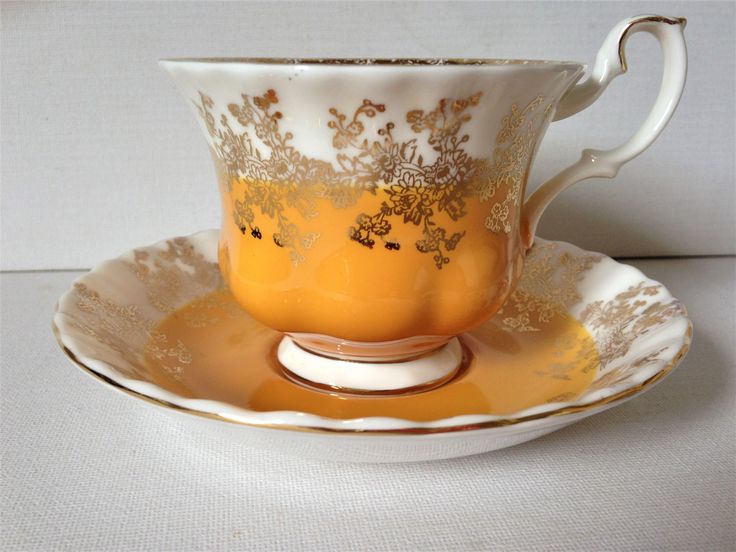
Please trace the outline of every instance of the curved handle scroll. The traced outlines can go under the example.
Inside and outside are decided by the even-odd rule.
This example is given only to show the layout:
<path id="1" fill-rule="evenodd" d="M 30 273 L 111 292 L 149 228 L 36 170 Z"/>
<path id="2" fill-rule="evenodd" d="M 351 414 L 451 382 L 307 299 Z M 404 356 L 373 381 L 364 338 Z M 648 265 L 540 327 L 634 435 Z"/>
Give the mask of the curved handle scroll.
<path id="1" fill-rule="evenodd" d="M 639 130 L 625 143 L 613 149 L 607 150 L 585 149 L 579 161 L 565 169 L 543 184 L 530 196 L 525 205 L 522 235 L 527 247 L 531 247 L 539 219 L 544 210 L 558 194 L 573 184 L 591 177 L 614 177 L 622 165 L 640 154 L 655 141 L 669 121 L 678 103 L 685 84 L 687 69 L 687 55 L 683 32 L 686 22 L 685 18 L 671 18 L 653 15 L 643 15 L 622 21 L 608 35 L 598 53 L 594 66 L 588 77 L 568 91 L 558 104 L 555 120 L 566 118 L 589 106 L 598 98 L 613 79 L 627 70 L 624 48 L 629 36 L 639 32 L 648 32 L 657 38 L 662 49 L 664 69 L 659 93 L 651 111 Z"/>

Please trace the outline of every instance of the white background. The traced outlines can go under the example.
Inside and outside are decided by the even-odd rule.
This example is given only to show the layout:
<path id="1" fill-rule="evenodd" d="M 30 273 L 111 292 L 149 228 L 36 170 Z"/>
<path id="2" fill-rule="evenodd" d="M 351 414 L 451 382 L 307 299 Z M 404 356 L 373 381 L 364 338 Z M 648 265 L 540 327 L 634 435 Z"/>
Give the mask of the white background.
<path id="1" fill-rule="evenodd" d="M 24 552 L 170 551 L 174 552 L 239 550 L 299 552 L 487 551 L 520 552 L 684 551 L 733 552 L 736 541 L 736 343 L 734 337 L 734 258 L 637 260 L 633 264 L 666 286 L 686 304 L 696 329 L 692 349 L 681 366 L 645 395 L 537 440 L 493 453 L 439 462 L 385 465 L 344 464 L 310 461 L 252 449 L 245 438 L 241 444 L 219 438 L 220 433 L 193 432 L 182 417 L 103 387 L 64 359 L 50 330 L 51 305 L 80 272 L 7 273 L 2 279 L 4 330 L 1 433 L 0 550 Z"/>
<path id="2" fill-rule="evenodd" d="M 157 66 L 157 58 L 178 56 L 505 57 L 568 59 L 591 63 L 602 40 L 616 22 L 632 15 L 649 12 L 688 17 L 689 81 L 679 109 L 658 142 L 613 179 L 580 183 L 555 202 L 543 219 L 539 235 L 620 256 L 735 254 L 736 250 L 734 164 L 734 27 L 734 2 L 359 3 L 113 2 L 76 3 L 2 2 L 1 128 L 2 134 L 2 232 L 0 269 L 86 268 L 135 246 L 219 225 L 219 206 L 211 161 L 196 121 L 168 78 Z M 635 35 L 628 43 L 629 72 L 618 79 L 591 109 L 550 127 L 529 182 L 531 188 L 577 158 L 582 147 L 612 147 L 632 133 L 643 119 L 657 91 L 661 71 L 658 47 L 650 36 Z"/>
<path id="3" fill-rule="evenodd" d="M 661 281 L 686 304 L 696 329 L 691 353 L 673 374 L 641 397 L 548 436 L 511 449 L 452 461 L 404 465 L 334 465 L 278 456 L 190 432 L 181 421 L 102 387 L 65 361 L 50 331 L 52 304 L 80 272 L 5 273 L 0 280 L 0 549 L 25 551 L 178 550 L 582 550 L 733 550 L 736 543 L 736 374 L 734 258 L 699 258 L 634 260 L 647 275 Z M 308 56 L 471 56 L 554 58 L 591 62 L 607 31 L 619 20 L 646 11 L 686 17 L 691 72 L 681 107 L 659 141 L 612 180 L 580 183 L 557 201 L 543 219 L 541 235 L 618 255 L 706 255 L 734 253 L 734 3 L 680 2 L 316 4 L 298 3 L 0 3 L 0 8 L 1 268 L 5 270 L 83 268 L 142 244 L 219 225 L 216 189 L 205 144 L 192 114 L 155 62 L 160 57 L 193 55 Z M 588 111 L 552 126 L 540 152 L 531 187 L 576 158 L 583 147 L 610 147 L 633 132 L 656 94 L 660 57 L 653 39 L 636 34 L 628 45 L 630 67 Z"/>

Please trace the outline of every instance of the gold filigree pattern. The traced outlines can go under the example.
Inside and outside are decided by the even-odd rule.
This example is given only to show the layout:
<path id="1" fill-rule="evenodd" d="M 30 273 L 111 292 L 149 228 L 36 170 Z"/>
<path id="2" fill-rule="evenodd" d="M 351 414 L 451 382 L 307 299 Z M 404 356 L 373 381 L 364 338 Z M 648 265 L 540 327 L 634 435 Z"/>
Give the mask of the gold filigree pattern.
<path id="1" fill-rule="evenodd" d="M 471 119 L 466 111 L 480 102 L 481 92 L 467 98 L 453 101 L 443 99 L 433 111 L 414 110 L 407 113 L 406 120 L 416 134 L 428 132 L 428 143 L 438 155 L 432 163 L 427 163 L 422 155 L 417 155 L 415 139 L 398 145 L 390 134 L 394 126 L 391 122 L 379 131 L 384 143 L 374 142 L 369 155 L 380 169 L 379 179 L 387 186 L 383 190 L 387 197 L 378 213 L 358 215 L 357 226 L 350 228 L 349 234 L 352 239 L 369 248 L 374 246 L 376 237 L 382 239 L 387 249 L 399 249 L 399 242 L 388 238 L 392 228 L 391 217 L 400 216 L 405 224 L 409 223 L 421 228 L 421 237 L 414 245 L 421 253 L 432 253 L 436 267 L 440 269 L 450 261 L 447 252 L 454 250 L 466 231 L 452 233 L 437 224 L 434 217 L 437 213 L 445 213 L 455 222 L 465 215 L 465 199 L 472 191 L 470 185 L 483 162 L 467 155 L 461 146 L 470 139 L 467 134 L 459 135 L 462 125 Z"/>
<path id="2" fill-rule="evenodd" d="M 477 192 L 482 202 L 493 199 L 499 189 L 506 189 L 505 198 L 494 201 L 484 224 L 491 232 L 509 234 L 513 230 L 512 217 L 521 204 L 527 174 L 536 146 L 539 131 L 550 117 L 552 105 L 548 105 L 542 114 L 539 111 L 545 99 L 540 94 L 523 109 L 519 110 L 517 103 L 512 105 L 510 114 L 503 119 L 501 129 L 496 138 L 496 147 L 493 154 L 493 163 L 483 167 L 483 173 L 477 182 Z"/>
<path id="3" fill-rule="evenodd" d="M 202 255 L 195 252 L 191 242 L 181 237 L 166 242 L 166 249 L 153 255 L 147 249 L 137 249 L 133 251 L 133 261 L 126 264 L 145 286 L 148 301 L 159 311 L 166 314 L 171 314 L 182 304 L 183 294 L 187 297 L 196 297 L 221 284 L 222 280 L 218 273 L 212 273 L 212 263 L 206 261 Z M 182 271 L 182 265 L 187 268 Z"/>
<path id="4" fill-rule="evenodd" d="M 355 201 L 367 179 L 360 178 L 359 167 L 352 171 L 337 172 L 330 163 L 310 158 L 297 151 L 290 143 L 294 136 L 290 132 L 282 133 L 278 125 L 284 114 L 273 108 L 279 101 L 275 90 L 268 90 L 263 96 L 252 97 L 243 94 L 241 104 L 228 104 L 229 113 L 244 130 L 237 133 L 226 114 L 222 114 L 218 125 L 211 111 L 214 104 L 211 98 L 200 92 L 200 101 L 197 108 L 214 143 L 214 156 L 227 190 L 231 191 L 234 178 L 244 184 L 243 197 L 235 202 L 233 220 L 243 234 L 249 233 L 253 238 L 262 239 L 262 233 L 256 222 L 256 208 L 264 216 L 276 221 L 277 231 L 271 237 L 275 245 L 289 249 L 291 262 L 296 266 L 304 259 L 304 251 L 310 249 L 319 237 L 317 233 L 302 233 L 297 225 L 287 216 L 287 208 L 295 209 L 303 218 L 317 217 L 314 201 L 316 197 L 330 197 L 331 192 L 338 189 L 337 182 L 341 183 L 338 194 L 331 198 L 336 207 L 343 206 Z M 254 143 L 248 130 L 252 127 L 256 139 L 271 153 L 265 157 Z M 356 124 L 362 125 L 358 119 L 361 114 L 370 117 L 375 116 L 376 109 L 364 107 L 360 113 L 356 113 Z"/>
<path id="5" fill-rule="evenodd" d="M 167 62 L 179 62 L 184 61 L 202 63 L 239 63 L 289 65 L 386 65 L 409 66 L 464 65 L 568 65 L 579 66 L 579 63 L 570 61 L 513 59 L 469 58 L 275 58 L 253 57 L 211 57 L 207 58 L 173 58 L 161 60 Z"/>
<path id="6" fill-rule="evenodd" d="M 129 376 L 141 376 L 145 371 L 144 356 L 158 359 L 162 367 L 176 379 L 180 379 L 185 366 L 192 361 L 191 354 L 181 341 L 172 342 L 166 335 L 156 331 L 157 317 L 141 313 L 141 305 L 135 304 L 124 305 L 103 296 L 83 283 L 76 283 L 74 287 L 76 302 L 80 315 L 74 323 L 83 333 L 121 355 L 127 360 Z M 188 302 L 224 285 L 216 264 L 209 262 L 195 249 L 190 241 L 184 238 L 176 238 L 165 243 L 165 248 L 154 252 L 147 248 L 132 250 L 132 261 L 122 261 L 122 266 L 130 270 L 143 287 L 148 305 L 161 315 L 171 315 Z M 228 302 L 211 297 L 207 302 L 202 302 L 203 311 L 225 312 L 232 317 L 242 316 L 243 312 L 234 302 Z M 205 315 L 185 319 L 185 324 L 191 327 L 200 327 L 217 323 L 218 317 Z"/>
<path id="7" fill-rule="evenodd" d="M 576 334 L 564 334 L 555 339 L 554 361 L 535 370 L 535 374 L 540 377 L 564 380 L 572 380 L 571 374 L 574 370 L 587 374 L 597 369 L 600 362 L 599 354 L 595 346 L 589 345 Z"/>
<path id="8" fill-rule="evenodd" d="M 213 115 L 214 101 L 202 91 L 196 107 L 213 142 L 214 157 L 223 186 L 229 194 L 235 181 L 242 184 L 232 215 L 234 222 L 243 234 L 258 239 L 264 237 L 256 219 L 263 216 L 275 221 L 277 230 L 271 237 L 276 246 L 287 248 L 293 265 L 297 267 L 320 236 L 314 232 L 302 232 L 290 212 L 295 212 L 304 220 L 317 217 L 316 199 L 326 197 L 336 209 L 354 205 L 363 193 L 386 194 L 378 212 L 359 214 L 348 232 L 349 238 L 366 247 L 373 248 L 379 240 L 387 250 L 400 250 L 401 244 L 390 236 L 396 218 L 421 230 L 414 245 L 418 251 L 430 254 L 439 270 L 451 260 L 447 254 L 458 246 L 465 231 L 451 231 L 437 223 L 436 216 L 443 212 L 454 222 L 466 215 L 466 198 L 476 194 L 482 202 L 491 200 L 501 186 L 508 189 L 505 199 L 494 201 L 486 225 L 490 231 L 508 234 L 512 231 L 511 217 L 520 204 L 525 179 L 539 130 L 552 107 L 548 105 L 543 118 L 537 113 L 544 100 L 540 95 L 521 110 L 514 104 L 498 135 L 493 161 L 472 158 L 462 147 L 471 137 L 461 133 L 462 126 L 472 118 L 468 111 L 481 102 L 482 92 L 461 99 L 442 99 L 432 111 L 416 109 L 406 113 L 406 122 L 415 134 L 426 134 L 428 144 L 436 154 L 431 161 L 418 154 L 417 138 L 399 142 L 391 134 L 396 124 L 388 122 L 378 130 L 376 140 L 365 136 L 365 120 L 387 111 L 385 105 L 366 98 L 350 117 L 335 108 L 329 108 L 328 127 L 334 131 L 332 145 L 336 152 L 337 167 L 330 162 L 305 156 L 292 145 L 293 133 L 281 131 L 282 113 L 274 108 L 280 102 L 276 91 L 269 90 L 261 96 L 242 95 L 240 104 L 228 104 L 228 114 Z"/>
<path id="9" fill-rule="evenodd" d="M 166 371 L 177 381 L 185 377 L 192 357 L 180 341 L 156 331 L 157 324 L 173 310 L 224 287 L 216 263 L 209 262 L 201 253 L 203 247 L 216 248 L 214 234 L 207 243 L 182 238 L 139 250 L 104 265 L 76 283 L 71 291 L 60 299 L 54 323 L 56 334 L 66 353 L 78 364 L 107 382 L 135 394 L 111 372 L 121 377 L 153 382 L 142 361 L 144 355 L 163 361 Z M 633 395 L 663 377 L 685 354 L 692 334 L 684 306 L 658 284 L 643 277 L 607 300 L 596 299 L 594 294 L 581 299 L 580 277 L 598 261 L 599 256 L 573 250 L 564 244 L 537 242 L 530 256 L 531 276 L 522 279 L 518 291 L 532 296 L 542 291 L 546 297 L 571 302 L 587 301 L 578 318 L 588 329 L 600 353 L 600 361 L 593 362 L 577 353 L 571 336 L 561 335 L 554 343 L 561 362 L 539 367 L 540 377 L 563 380 L 570 375 L 565 365 L 569 360 L 586 370 L 598 370 L 598 374 L 582 397 L 562 393 L 545 402 L 581 401 L 541 413 L 508 417 L 498 422 L 479 423 L 476 427 L 492 427 L 525 420 L 583 411 Z M 212 307 L 220 311 L 216 316 L 246 317 L 231 298 L 228 307 L 222 304 L 221 296 L 211 298 Z M 227 417 L 165 402 L 151 395 L 148 400 L 201 415 L 222 419 Z M 203 323 L 200 319 L 185 320 L 188 327 L 197 328 L 211 318 L 208 314 Z M 455 431 L 469 427 L 450 426 L 426 431 Z M 104 377 L 96 366 L 101 363 L 109 367 Z M 546 281 L 555 291 L 544 292 Z"/>
<path id="10" fill-rule="evenodd" d="M 684 306 L 677 300 L 651 301 L 661 293 L 661 284 L 638 282 L 608 301 L 593 301 L 582 310 L 579 321 L 587 327 L 595 341 L 599 357 L 594 355 L 571 336 L 559 336 L 555 344 L 559 357 L 567 356 L 575 349 L 574 359 L 569 362 L 549 364 L 538 371 L 540 376 L 564 379 L 571 368 L 584 366 L 584 372 L 600 367 L 604 370 L 628 354 L 634 342 L 676 317 L 686 316 Z M 198 315 L 185 318 L 187 327 L 200 328 L 216 324 L 221 318 L 214 313 L 223 313 L 234 319 L 245 315 L 235 302 L 210 292 L 224 286 L 216 264 L 209 262 L 184 237 L 165 242 L 165 247 L 154 251 L 149 248 L 133 250 L 132 261 L 121 261 L 143 286 L 148 304 L 161 315 L 170 315 L 194 299 L 198 299 Z M 587 253 L 575 255 L 560 249 L 554 241 L 534 246 L 529 255 L 519 285 L 497 316 L 505 330 L 513 332 L 542 331 L 544 325 L 582 299 L 577 287 L 584 276 L 603 256 Z M 77 307 L 81 314 L 74 324 L 79 330 L 128 359 L 134 359 L 133 366 L 141 369 L 143 354 L 162 360 L 171 359 L 170 371 L 175 377 L 192 358 L 182 342 L 169 343 L 168 336 L 155 332 L 155 319 L 142 313 L 139 304 L 124 305 L 103 297 L 82 282 L 74 285 Z M 663 349 L 615 368 L 597 380 L 596 385 L 606 386 L 626 378 L 643 365 L 656 361 Z M 504 311 L 519 313 L 512 317 L 504 316 Z"/>
<path id="11" fill-rule="evenodd" d="M 567 308 L 582 300 L 576 286 L 582 279 L 585 273 L 601 260 L 601 255 L 590 253 L 575 255 L 565 252 L 560 253 L 555 244 L 550 242 L 542 245 L 535 245 L 526 258 L 523 271 L 517 288 L 497 315 L 501 318 L 503 325 L 507 330 L 521 332 L 538 331 L 556 315 L 566 312 Z M 514 316 L 504 316 L 504 310 L 509 310 L 508 306 L 513 306 Z"/>
<path id="12" fill-rule="evenodd" d="M 581 348 L 572 363 L 553 363 L 540 369 L 537 375 L 564 379 L 572 368 L 583 366 L 583 372 L 599 368 L 603 375 L 594 382 L 593 388 L 601 389 L 625 380 L 642 367 L 658 361 L 665 348 L 649 353 L 644 357 L 610 368 L 627 355 L 635 341 L 643 338 L 654 329 L 665 325 L 674 318 L 686 316 L 684 305 L 673 298 L 665 302 L 650 300 L 661 293 L 663 287 L 659 284 L 641 282 L 616 295 L 611 301 L 595 301 L 586 305 L 578 320 L 589 330 L 596 343 L 597 354 L 595 358 L 585 348 Z M 517 288 L 497 315 L 507 331 L 518 332 L 541 331 L 553 318 L 566 312 L 569 307 L 582 301 L 577 285 L 585 275 L 603 256 L 596 254 L 572 255 L 566 252 L 560 252 L 555 244 L 551 242 L 533 247 L 526 261 L 523 273 Z M 561 352 L 572 345 L 561 340 L 558 344 Z M 518 313 L 513 316 L 504 316 L 504 311 Z"/>
<path id="13" fill-rule="evenodd" d="M 595 301 L 587 305 L 580 316 L 580 321 L 587 327 L 594 338 L 600 353 L 602 376 L 594 383 L 601 388 L 613 385 L 629 377 L 643 366 L 657 361 L 660 355 L 666 348 L 651 352 L 631 362 L 625 362 L 613 368 L 614 362 L 625 357 L 631 350 L 635 342 L 674 318 L 687 316 L 684 304 L 670 297 L 667 301 L 651 301 L 663 291 L 661 284 L 639 282 L 620 293 L 609 301 Z"/>
<path id="14" fill-rule="evenodd" d="M 104 299 L 95 291 L 88 288 L 85 284 L 77 283 L 74 288 L 77 299 L 77 306 L 83 314 L 74 323 L 83 333 L 121 355 L 126 361 L 127 370 L 119 365 L 120 370 L 128 372 L 128 377 L 140 377 L 145 375 L 146 371 L 144 360 L 147 354 L 161 360 L 160 365 L 176 379 L 180 379 L 184 365 L 189 364 L 193 358 L 182 342 L 178 340 L 172 345 L 167 336 L 155 330 L 155 323 L 149 318 L 141 314 L 138 305 L 121 305 L 109 299 Z"/>

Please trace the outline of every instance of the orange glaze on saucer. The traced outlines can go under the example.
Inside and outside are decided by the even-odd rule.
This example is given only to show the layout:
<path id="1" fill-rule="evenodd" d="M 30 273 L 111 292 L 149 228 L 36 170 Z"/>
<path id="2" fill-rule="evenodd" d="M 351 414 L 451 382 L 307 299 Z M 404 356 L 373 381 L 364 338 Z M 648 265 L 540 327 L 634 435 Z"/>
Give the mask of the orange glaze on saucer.
<path id="1" fill-rule="evenodd" d="M 171 367 L 174 363 L 154 347 L 147 347 L 146 364 L 157 384 L 180 395 L 220 401 L 256 411 L 290 410 L 343 419 L 373 416 L 389 416 L 421 421 L 471 414 L 504 415 L 547 402 L 572 399 L 590 386 L 599 364 L 599 358 L 593 339 L 575 319 L 566 314 L 557 314 L 538 331 L 521 332 L 503 328 L 503 318 L 519 314 L 508 310 L 461 337 L 468 356 L 467 366 L 458 376 L 440 388 L 412 395 L 381 397 L 358 397 L 308 389 L 286 379 L 274 353 L 282 335 L 262 325 L 239 308 L 228 290 L 220 290 L 188 304 L 162 321 L 156 329 L 167 336 L 167 343 L 182 343 L 186 355 L 175 371 Z"/>

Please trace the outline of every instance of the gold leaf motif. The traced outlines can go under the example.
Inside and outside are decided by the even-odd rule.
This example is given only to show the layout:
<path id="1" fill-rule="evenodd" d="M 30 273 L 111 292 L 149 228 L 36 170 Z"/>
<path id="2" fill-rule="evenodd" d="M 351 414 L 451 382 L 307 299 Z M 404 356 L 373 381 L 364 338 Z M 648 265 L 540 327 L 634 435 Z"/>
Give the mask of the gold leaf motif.
<path id="1" fill-rule="evenodd" d="M 175 379 L 180 380 L 192 358 L 184 343 L 178 340 L 172 344 L 167 336 L 156 331 L 156 321 L 141 312 L 142 304 L 124 305 L 103 297 L 96 291 L 81 283 L 76 283 L 74 289 L 79 315 L 74 323 L 83 333 L 121 355 L 127 362 L 127 366 L 121 365 L 115 367 L 129 377 L 147 377 L 144 359 L 146 355 L 159 360 L 161 365 Z M 150 249 L 137 249 L 132 252 L 132 260 L 122 261 L 123 267 L 127 267 L 143 286 L 148 304 L 163 315 L 169 315 L 190 301 L 224 285 L 216 265 L 207 261 L 186 238 L 176 238 L 165 243 L 165 249 L 154 251 Z M 234 302 L 227 303 L 210 298 L 203 302 L 199 315 L 185 318 L 186 326 L 197 328 L 216 323 L 219 317 L 206 315 L 206 310 L 219 311 L 225 310 L 230 317 L 242 316 L 242 312 Z"/>
<path id="2" fill-rule="evenodd" d="M 315 198 L 328 198 L 337 209 L 353 205 L 364 191 L 375 189 L 374 167 L 363 158 L 369 155 L 367 140 L 360 143 L 361 153 L 352 157 L 341 153 L 337 157 L 340 167 L 336 170 L 331 163 L 305 156 L 291 145 L 293 135 L 280 129 L 281 112 L 273 109 L 280 102 L 275 90 L 268 90 L 264 95 L 253 97 L 243 94 L 239 104 L 228 104 L 228 111 L 234 122 L 225 114 L 221 115 L 219 127 L 211 124 L 215 119 L 211 112 L 214 102 L 201 91 L 197 108 L 214 143 L 214 156 L 220 172 L 227 174 L 227 190 L 231 192 L 234 179 L 244 184 L 242 197 L 234 202 L 233 221 L 243 234 L 262 240 L 262 232 L 256 223 L 257 211 L 276 222 L 277 230 L 270 236 L 276 246 L 288 249 L 291 262 L 296 266 L 304 260 L 303 250 L 310 248 L 319 237 L 316 233 L 302 234 L 298 226 L 287 215 L 287 208 L 295 209 L 301 217 L 307 219 L 316 217 Z M 333 145 L 338 151 L 355 146 L 365 127 L 361 119 L 374 117 L 385 110 L 384 105 L 365 100 L 349 119 L 335 109 L 329 110 L 333 118 L 327 125 L 334 130 Z M 255 145 L 251 131 L 269 154 L 264 156 Z M 236 123 L 241 130 L 233 129 Z"/>
<path id="3" fill-rule="evenodd" d="M 425 135 L 427 143 L 435 153 L 434 161 L 417 154 L 417 138 L 399 143 L 393 136 L 394 122 L 388 122 L 378 130 L 376 140 L 365 137 L 366 120 L 386 111 L 386 105 L 365 98 L 349 117 L 334 107 L 329 109 L 328 128 L 333 129 L 332 145 L 336 152 L 337 168 L 330 162 L 308 157 L 291 146 L 292 134 L 281 130 L 282 113 L 273 107 L 280 102 L 276 91 L 270 89 L 262 96 L 242 95 L 240 104 L 228 104 L 228 114 L 221 114 L 218 125 L 212 111 L 215 102 L 202 91 L 197 108 L 214 143 L 214 155 L 223 186 L 230 192 L 236 181 L 244 191 L 234 203 L 232 219 L 242 234 L 263 239 L 257 220 L 260 215 L 275 221 L 277 229 L 271 237 L 276 246 L 287 248 L 292 262 L 297 267 L 319 235 L 303 236 L 297 223 L 286 215 L 291 208 L 305 219 L 317 217 L 315 199 L 324 198 L 340 209 L 352 206 L 365 192 L 386 194 L 377 212 L 359 214 L 347 233 L 349 238 L 370 249 L 380 242 L 388 250 L 398 251 L 401 244 L 389 235 L 397 221 L 418 227 L 419 237 L 413 244 L 418 251 L 432 255 L 435 266 L 440 269 L 451 260 L 449 255 L 459 244 L 466 232 L 449 230 L 437 223 L 436 216 L 443 213 L 455 222 L 465 217 L 467 197 L 477 195 L 481 201 L 490 201 L 501 185 L 507 188 L 507 196 L 492 206 L 486 225 L 493 232 L 509 234 L 513 230 L 512 216 L 518 209 L 528 168 L 542 121 L 533 115 L 544 101 L 540 95 L 520 111 L 514 103 L 499 132 L 493 161 L 471 158 L 463 148 L 471 136 L 461 133 L 462 126 L 472 118 L 468 110 L 480 104 L 482 96 L 480 91 L 466 98 L 441 99 L 433 110 L 413 109 L 404 117 L 412 133 Z"/>
<path id="4" fill-rule="evenodd" d="M 496 138 L 496 147 L 493 154 L 493 163 L 488 166 L 477 183 L 477 192 L 482 202 L 491 200 L 499 189 L 503 188 L 507 190 L 506 196 L 492 205 L 489 215 L 484 223 L 488 229 L 495 233 L 510 234 L 514 228 L 509 216 L 516 212 L 521 202 L 528 171 L 537 142 L 538 133 L 547 121 L 551 113 L 551 104 L 547 106 L 542 115 L 538 111 L 545 99 L 540 95 L 530 102 L 523 110 L 519 110 L 517 103 L 512 105 L 511 114 L 503 118 L 501 128 Z"/>
<path id="5" fill-rule="evenodd" d="M 379 177 L 388 187 L 384 189 L 387 197 L 376 214 L 360 214 L 356 220 L 357 225 L 349 229 L 350 238 L 369 248 L 373 248 L 378 238 L 388 250 L 400 249 L 399 243 L 389 237 L 396 217 L 401 217 L 403 223 L 418 226 L 422 237 L 413 244 L 419 252 L 432 254 L 436 268 L 440 269 L 450 261 L 448 253 L 456 248 L 465 232 L 450 232 L 436 223 L 434 216 L 444 212 L 455 222 L 465 215 L 465 200 L 473 190 L 469 185 L 482 162 L 467 155 L 461 146 L 470 139 L 468 135 L 459 135 L 462 125 L 471 119 L 466 109 L 478 105 L 482 94 L 478 92 L 470 97 L 453 101 L 446 99 L 441 100 L 437 108 L 429 113 L 419 110 L 410 111 L 405 119 L 415 133 L 428 133 L 427 142 L 438 155 L 434 162 L 428 164 L 423 157 L 416 155 L 415 141 L 397 144 L 391 133 L 394 125 L 390 123 L 378 133 L 384 137 L 383 144 L 375 142 L 372 150 L 380 154 L 374 158 L 381 170 Z"/>
<path id="6" fill-rule="evenodd" d="M 574 334 L 564 334 L 555 340 L 555 350 L 552 357 L 559 359 L 535 370 L 535 374 L 541 377 L 563 380 L 572 380 L 571 374 L 575 371 L 586 374 L 597 369 L 599 365 L 599 358 L 597 350 L 594 346 L 590 346 Z"/>
<path id="7" fill-rule="evenodd" d="M 633 343 L 675 317 L 685 315 L 684 306 L 677 300 L 649 302 L 646 298 L 657 296 L 663 287 L 659 284 L 641 282 L 616 295 L 611 301 L 596 301 L 587 305 L 580 317 L 580 321 L 588 327 L 594 335 L 599 350 L 602 368 L 629 353 Z M 652 362 L 654 359 L 640 359 L 634 365 L 638 367 L 645 363 Z"/>
<path id="8" fill-rule="evenodd" d="M 506 317 L 502 319 L 502 323 L 507 330 L 519 332 L 527 332 L 540 331 L 540 328 L 531 325 L 530 317 L 528 312 L 524 312 L 512 317 Z"/>
<path id="9" fill-rule="evenodd" d="M 662 290 L 661 284 L 643 281 L 631 286 L 608 301 L 594 301 L 586 305 L 579 317 L 579 322 L 587 328 L 595 342 L 597 351 L 581 348 L 572 361 L 552 363 L 539 369 L 536 375 L 564 380 L 572 369 L 579 369 L 584 373 L 599 369 L 602 375 L 593 382 L 591 390 L 603 389 L 626 380 L 645 366 L 657 362 L 666 347 L 648 353 L 643 357 L 629 361 L 616 363 L 631 351 L 635 342 L 646 337 L 649 333 L 668 324 L 672 320 L 686 315 L 684 306 L 676 299 L 655 300 Z M 572 255 L 559 249 L 553 242 L 534 246 L 527 259 L 518 287 L 499 312 L 499 317 L 505 330 L 515 332 L 541 331 L 546 323 L 581 301 L 578 285 L 585 275 L 602 257 L 596 254 Z M 572 343 L 560 339 L 556 344 L 560 358 L 571 347 Z M 514 312 L 514 316 L 503 316 L 505 312 Z"/>
<path id="10" fill-rule="evenodd" d="M 502 323 L 507 330 L 521 332 L 538 331 L 555 316 L 566 312 L 567 308 L 581 301 L 577 286 L 586 272 L 592 268 L 602 257 L 596 254 L 572 255 L 566 252 L 560 253 L 554 242 L 540 245 L 535 245 L 525 260 L 524 268 L 517 287 L 498 314 L 502 316 L 507 311 L 517 312 L 515 316 L 502 318 Z"/>
<path id="11" fill-rule="evenodd" d="M 184 380 L 193 355 L 180 340 L 156 330 L 160 319 L 176 311 L 187 327 L 196 328 L 214 324 L 223 317 L 236 319 L 245 315 L 230 296 L 211 293 L 224 286 L 216 263 L 210 263 L 196 250 L 188 239 L 178 238 L 156 247 L 135 250 L 125 260 L 115 261 L 117 270 L 128 271 L 139 281 L 140 289 L 133 294 L 147 299 L 128 304 L 101 294 L 84 283 L 74 284 L 75 309 L 71 322 L 78 331 L 77 339 L 92 338 L 103 346 L 95 350 L 99 360 L 113 364 L 116 370 L 125 377 L 147 380 L 151 378 L 144 358 L 155 358 L 163 370 L 176 380 Z M 659 332 L 674 320 L 682 320 L 686 313 L 683 304 L 667 295 L 658 283 L 641 280 L 607 300 L 592 301 L 582 309 L 578 319 L 588 330 L 597 348 L 587 347 L 577 336 L 564 334 L 556 340 L 551 362 L 535 371 L 538 377 L 565 380 L 573 375 L 572 369 L 584 373 L 599 370 L 599 374 L 586 391 L 593 392 L 621 384 L 629 384 L 632 377 L 671 354 L 673 344 L 654 347 L 638 343 Z M 582 277 L 601 259 L 598 255 L 586 253 L 569 253 L 557 243 L 538 243 L 529 253 L 526 270 L 518 290 L 512 295 L 506 312 L 520 310 L 516 317 L 499 317 L 507 331 L 539 331 L 544 323 L 581 299 L 578 287 Z M 190 316 L 178 309 L 196 299 L 198 303 L 197 314 Z M 562 394 L 546 402 L 570 401 L 574 395 Z M 561 306 L 544 309 L 541 302 L 551 302 Z M 630 359 L 637 349 L 645 351 Z"/>

